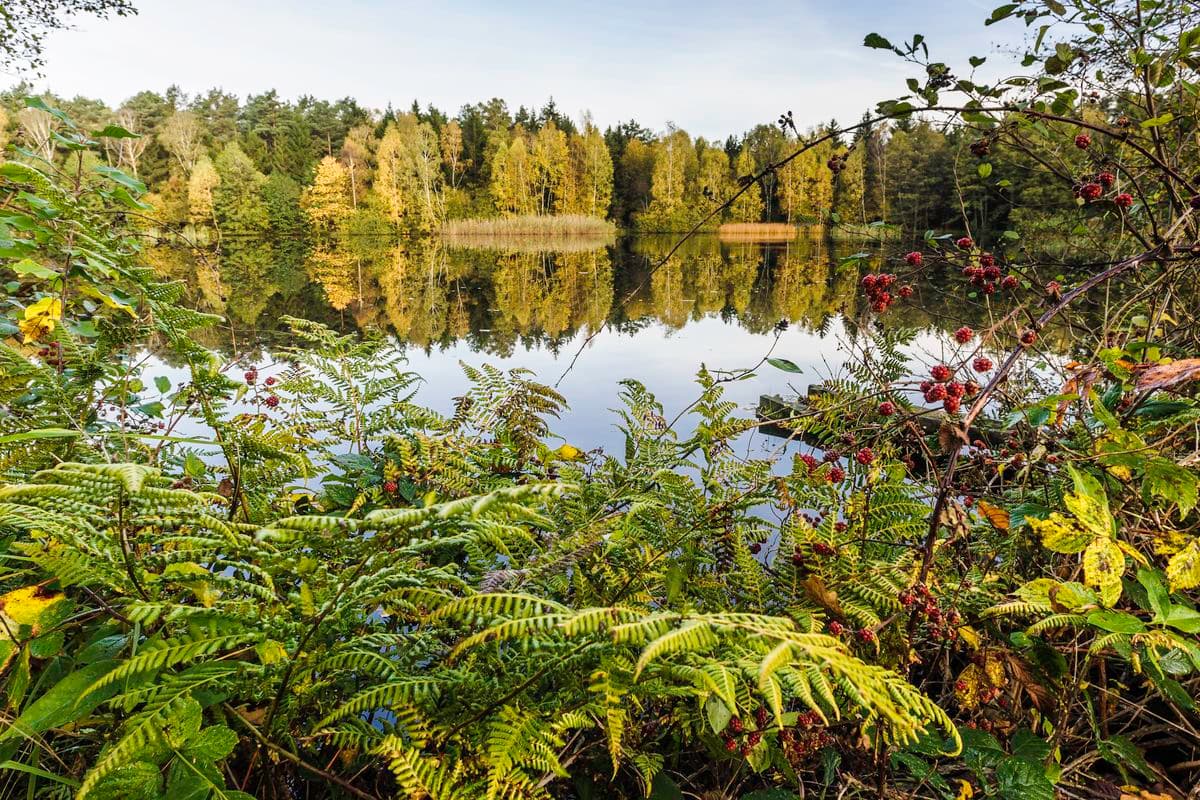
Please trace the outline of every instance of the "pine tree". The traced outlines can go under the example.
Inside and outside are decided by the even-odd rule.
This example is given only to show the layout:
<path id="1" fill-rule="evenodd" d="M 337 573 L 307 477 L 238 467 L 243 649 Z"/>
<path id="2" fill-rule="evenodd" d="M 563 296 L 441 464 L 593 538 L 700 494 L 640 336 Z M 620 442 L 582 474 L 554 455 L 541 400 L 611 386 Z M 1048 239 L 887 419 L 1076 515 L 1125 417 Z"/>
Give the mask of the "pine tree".
<path id="1" fill-rule="evenodd" d="M 262 190 L 267 178 L 258 171 L 249 157 L 236 142 L 230 142 L 223 149 L 213 164 L 220 181 L 213 190 L 213 205 L 214 215 L 222 232 L 237 234 L 261 234 L 269 228 L 269 217 L 262 196 Z"/>

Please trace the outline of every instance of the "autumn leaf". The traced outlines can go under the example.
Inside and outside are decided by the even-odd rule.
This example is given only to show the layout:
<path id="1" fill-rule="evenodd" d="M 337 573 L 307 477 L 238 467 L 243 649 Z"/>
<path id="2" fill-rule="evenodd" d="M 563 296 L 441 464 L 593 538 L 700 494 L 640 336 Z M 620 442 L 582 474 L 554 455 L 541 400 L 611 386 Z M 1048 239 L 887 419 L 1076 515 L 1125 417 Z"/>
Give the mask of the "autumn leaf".
<path id="1" fill-rule="evenodd" d="M 1010 517 L 1007 511 L 991 504 L 985 501 L 979 501 L 977 507 L 980 512 L 997 530 L 1006 531 L 1010 530 Z"/>
<path id="2" fill-rule="evenodd" d="M 1084 579 L 1086 584 L 1098 590 L 1102 604 L 1111 607 L 1120 597 L 1122 589 L 1121 579 L 1125 568 L 1124 554 L 1121 549 L 1111 538 L 1097 538 L 1088 545 L 1083 555 Z"/>
<path id="3" fill-rule="evenodd" d="M 1079 526 L 1074 520 L 1054 511 L 1045 521 L 1031 518 L 1027 520 L 1034 532 L 1041 537 L 1043 546 L 1054 552 L 1069 554 L 1082 552 L 1095 537 L 1088 531 Z"/>
<path id="4" fill-rule="evenodd" d="M 1189 358 L 1151 365 L 1140 372 L 1136 384 L 1139 391 L 1153 391 L 1169 387 L 1183 382 L 1200 379 L 1200 358 Z"/>
<path id="5" fill-rule="evenodd" d="M 1190 589 L 1200 585 L 1200 539 L 1193 539 L 1189 545 L 1170 558 L 1167 567 L 1166 572 L 1172 591 L 1183 589 Z"/>
<path id="6" fill-rule="evenodd" d="M 18 327 L 24 338 L 24 342 L 38 341 L 53 331 L 62 315 L 62 304 L 60 300 L 54 297 L 46 296 L 25 308 L 22 319 L 18 323 Z"/>

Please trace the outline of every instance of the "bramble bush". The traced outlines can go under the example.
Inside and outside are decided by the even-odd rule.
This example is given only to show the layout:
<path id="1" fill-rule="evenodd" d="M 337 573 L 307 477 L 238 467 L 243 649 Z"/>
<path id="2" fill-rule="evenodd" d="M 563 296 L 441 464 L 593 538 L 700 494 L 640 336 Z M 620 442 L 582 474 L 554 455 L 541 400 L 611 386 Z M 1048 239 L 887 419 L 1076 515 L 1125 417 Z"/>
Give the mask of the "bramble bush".
<path id="1" fill-rule="evenodd" d="M 1200 16 L 1190 2 L 1046 2 L 1005 4 L 990 19 L 1020 18 L 1037 33 L 1023 75 L 983 86 L 930 59 L 923 37 L 897 47 L 873 33 L 865 44 L 894 51 L 921 69 L 907 96 L 880 105 L 883 119 L 940 114 L 974 142 L 959 156 L 1011 210 L 1012 230 L 930 232 L 890 269 L 867 272 L 851 360 L 785 425 L 819 449 L 748 459 L 730 446 L 761 422 L 740 417 L 722 387 L 749 375 L 697 372 L 697 400 L 675 419 L 637 382 L 622 385 L 623 453 L 586 452 L 552 435 L 565 399 L 524 372 L 465 367 L 472 386 L 447 416 L 419 406 L 396 344 L 379 335 L 346 336 L 300 319 L 278 370 L 223 364 L 190 336 L 215 320 L 181 305 L 182 289 L 141 266 L 132 218 L 148 212 L 137 180 L 84 158 L 101 138 L 131 135 L 115 126 L 89 134 L 55 110 L 66 163 L 47 163 L 26 152 L 0 165 L 0 265 L 8 279 L 0 356 L 0 685 L 4 690 L 0 758 L 6 796 L 100 798 L 375 797 L 841 797 L 1181 797 L 1197 782 L 1200 546 L 1197 529 L 1196 266 L 1199 250 L 1195 78 Z M 958 327 L 938 363 L 913 366 L 911 332 L 882 324 L 929 271 L 961 273 L 962 303 L 984 305 L 987 328 Z M 182 367 L 183 381 L 145 374 L 149 353 Z M 934 433 L 918 422 L 934 405 L 943 416 Z M 1059 231 L 1045 249 L 1022 229 Z"/>

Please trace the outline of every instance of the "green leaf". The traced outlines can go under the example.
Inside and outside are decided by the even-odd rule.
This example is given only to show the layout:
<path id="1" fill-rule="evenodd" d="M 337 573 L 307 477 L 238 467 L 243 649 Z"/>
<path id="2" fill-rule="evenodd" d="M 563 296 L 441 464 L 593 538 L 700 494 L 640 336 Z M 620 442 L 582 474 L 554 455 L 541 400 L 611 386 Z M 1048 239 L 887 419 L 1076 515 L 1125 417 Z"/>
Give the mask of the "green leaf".
<path id="1" fill-rule="evenodd" d="M 767 359 L 767 363 L 774 367 L 783 371 L 798 374 L 804 372 L 801 368 L 793 362 L 787 359 L 771 357 Z"/>
<path id="2" fill-rule="evenodd" d="M 137 761 L 116 768 L 94 787 L 87 795 L 90 800 L 159 800 L 161 787 L 161 775 L 158 766 L 144 761 Z"/>
<path id="3" fill-rule="evenodd" d="M 1200 633 L 1200 611 L 1180 605 L 1173 605 L 1165 616 L 1163 621 L 1168 625 L 1186 633 Z"/>
<path id="4" fill-rule="evenodd" d="M 168 392 L 171 386 L 171 380 L 165 376 L 156 376 L 154 379 L 154 384 L 160 393 L 164 393 Z"/>
<path id="5" fill-rule="evenodd" d="M 94 172 L 103 176 L 131 190 L 141 193 L 146 193 L 146 186 L 140 181 L 130 176 L 118 169 L 104 165 L 98 165 L 93 168 Z"/>
<path id="6" fill-rule="evenodd" d="M 95 138 L 141 138 L 141 134 L 134 133 L 129 131 L 123 127 L 114 124 L 110 124 L 98 131 L 93 131 L 91 135 Z"/>
<path id="7" fill-rule="evenodd" d="M 977 168 L 977 172 L 980 178 L 988 178 L 992 173 L 993 168 L 991 163 L 985 162 L 979 164 Z"/>
<path id="8" fill-rule="evenodd" d="M 1010 3 L 998 7 L 994 9 L 990 17 L 985 21 L 985 25 L 990 25 L 1003 20 L 1012 15 L 1017 9 L 1019 4 L 1015 3 Z"/>
<path id="9" fill-rule="evenodd" d="M 1087 614 L 1087 620 L 1090 624 L 1107 631 L 1117 633 L 1137 633 L 1145 630 L 1145 625 L 1140 619 L 1124 612 L 1105 610 L 1097 610 Z"/>
<path id="10" fill-rule="evenodd" d="M 1161 579 L 1159 571 L 1143 568 L 1139 568 L 1137 572 L 1137 580 L 1146 591 L 1150 609 L 1154 612 L 1156 621 L 1161 621 L 1166 618 L 1171 606 L 1168 591 Z"/>
<path id="11" fill-rule="evenodd" d="M 59 727 L 85 716 L 102 703 L 114 695 L 121 687 L 115 683 L 85 695 L 85 690 L 120 664 L 114 660 L 105 660 L 91 664 L 64 677 L 23 711 L 0 735 L 0 742 L 16 736 L 29 736 L 42 733 L 49 729 Z"/>
<path id="12" fill-rule="evenodd" d="M 876 33 L 869 33 L 864 40 L 864 46 L 876 49 L 895 49 L 889 40 Z"/>
<path id="13" fill-rule="evenodd" d="M 1007 800 L 1054 800 L 1054 785 L 1046 778 L 1044 767 L 1039 763 L 1019 758 L 1005 758 L 997 768 L 995 774 L 1001 796 Z"/>
<path id="14" fill-rule="evenodd" d="M 720 734 L 728 724 L 732 717 L 732 712 L 720 698 L 712 694 L 705 703 L 705 713 L 711 729 L 714 734 Z"/>
<path id="15" fill-rule="evenodd" d="M 1125 736 L 1115 735 L 1099 742 L 1098 751 L 1105 760 L 1117 767 L 1126 775 L 1126 767 L 1134 769 L 1148 780 L 1154 780 L 1158 777 L 1145 759 L 1142 751 Z"/>
<path id="16" fill-rule="evenodd" d="M 1158 116 L 1142 121 L 1140 124 L 1142 128 L 1150 128 L 1162 126 L 1170 122 L 1174 119 L 1173 113 L 1168 111 Z"/>
<path id="17" fill-rule="evenodd" d="M 28 258 L 24 258 L 9 266 L 18 276 L 31 276 L 40 279 L 49 279 L 59 276 L 56 271 L 34 261 Z"/>
<path id="18" fill-rule="evenodd" d="M 72 788 L 77 788 L 80 784 L 73 779 L 55 774 L 32 766 L 10 760 L 0 763 L 0 770 L 10 770 L 17 771 L 32 775 L 63 784 Z"/>

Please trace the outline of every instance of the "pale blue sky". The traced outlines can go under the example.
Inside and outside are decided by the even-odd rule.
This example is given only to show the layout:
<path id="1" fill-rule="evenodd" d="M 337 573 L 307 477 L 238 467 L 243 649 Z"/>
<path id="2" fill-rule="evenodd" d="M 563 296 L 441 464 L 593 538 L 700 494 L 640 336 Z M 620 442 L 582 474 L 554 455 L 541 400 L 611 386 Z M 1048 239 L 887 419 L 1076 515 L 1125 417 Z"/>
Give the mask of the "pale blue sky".
<path id="1" fill-rule="evenodd" d="M 983 28 L 993 0 L 793 0 L 660 2 L 625 0 L 579 2 L 539 0 L 414 2 L 282 0 L 137 0 L 138 17 L 105 21 L 79 20 L 76 30 L 54 34 L 49 41 L 45 85 L 61 94 L 97 96 L 114 105 L 137 90 L 177 84 L 190 93 L 217 86 L 241 96 L 274 87 L 290 99 L 305 93 L 331 99 L 351 94 L 369 107 L 408 106 L 414 98 L 452 112 L 465 103 L 500 95 L 511 105 L 541 105 L 550 94 L 573 117 L 588 109 L 601 126 L 632 117 L 656 131 L 672 121 L 696 135 L 720 136 L 770 121 L 789 108 L 801 125 L 855 119 L 877 100 L 901 94 L 912 70 L 888 52 L 862 48 L 863 35 L 874 30 L 896 41 L 923 32 L 935 56 L 956 66 L 972 54 L 990 55 L 988 68 L 1004 57 L 995 51 L 996 42 L 1021 36 L 1019 24 Z"/>

